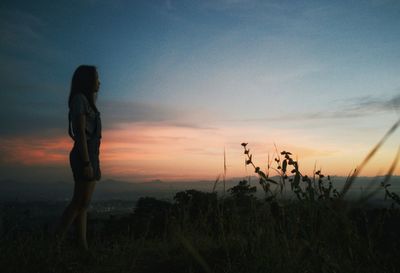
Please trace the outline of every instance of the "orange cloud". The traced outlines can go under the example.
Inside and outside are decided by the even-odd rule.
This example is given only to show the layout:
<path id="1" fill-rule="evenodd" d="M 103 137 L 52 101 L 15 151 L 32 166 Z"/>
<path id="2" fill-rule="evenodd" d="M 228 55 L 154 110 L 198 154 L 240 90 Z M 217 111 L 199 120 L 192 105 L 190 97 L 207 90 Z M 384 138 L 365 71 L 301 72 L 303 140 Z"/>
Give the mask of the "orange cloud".
<path id="1" fill-rule="evenodd" d="M 100 153 L 102 172 L 104 177 L 129 179 L 133 177 L 139 177 L 143 179 L 153 179 L 158 178 L 168 180 L 195 179 L 213 179 L 219 174 L 223 172 L 223 152 L 225 146 L 228 171 L 228 176 L 244 176 L 253 174 L 253 170 L 244 166 L 243 148 L 239 144 L 244 141 L 248 142 L 256 164 L 262 168 L 267 166 L 268 153 L 271 159 L 276 155 L 273 141 L 279 140 L 277 149 L 290 151 L 299 159 L 300 166 L 304 173 L 311 174 L 315 166 L 322 169 L 325 174 L 336 175 L 346 175 L 360 163 L 371 147 L 360 146 L 349 149 L 330 143 L 314 142 L 306 137 L 302 137 L 278 130 L 270 131 L 257 127 L 251 128 L 240 128 L 236 127 L 215 129 L 200 129 L 150 123 L 133 123 L 123 125 L 118 129 L 104 130 Z M 4 165 L 9 164 L 31 166 L 47 166 L 56 165 L 68 167 L 69 163 L 69 152 L 74 144 L 69 137 L 40 138 L 31 136 L 26 138 L 0 138 L 0 164 Z M 364 171 L 363 175 L 369 175 L 384 174 L 390 165 L 393 157 L 393 145 L 382 150 Z M 296 143 L 296 145 L 284 145 L 288 143 Z M 397 168 L 396 174 L 400 174 Z"/>
<path id="2" fill-rule="evenodd" d="M 59 138 L 47 138 L 41 139 L 29 137 L 24 138 L 22 137 L 12 138 L 0 138 L 0 151 L 1 155 L 0 160 L 1 164 L 5 164 L 36 165 L 63 164 L 65 160 L 65 156 L 71 143 L 67 137 Z"/>

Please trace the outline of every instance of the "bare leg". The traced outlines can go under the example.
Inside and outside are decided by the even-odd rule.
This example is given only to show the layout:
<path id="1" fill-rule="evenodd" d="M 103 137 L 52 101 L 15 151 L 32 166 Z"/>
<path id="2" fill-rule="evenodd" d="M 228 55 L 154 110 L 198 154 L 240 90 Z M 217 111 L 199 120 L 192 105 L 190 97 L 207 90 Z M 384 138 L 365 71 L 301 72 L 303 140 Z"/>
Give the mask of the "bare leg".
<path id="1" fill-rule="evenodd" d="M 87 227 L 87 211 L 95 186 L 96 182 L 95 181 L 91 181 L 89 182 L 85 182 L 85 190 L 83 191 L 82 202 L 76 220 L 78 236 L 79 243 L 82 248 L 86 250 L 88 249 L 87 240 L 86 241 Z"/>
<path id="2" fill-rule="evenodd" d="M 78 182 L 75 182 L 74 187 L 74 192 L 73 197 L 71 201 L 64 211 L 62 215 L 59 223 L 57 226 L 55 234 L 60 240 L 64 238 L 66 232 L 71 225 L 75 219 L 79 212 L 81 202 L 82 198 L 82 191 L 81 187 L 82 183 Z"/>
<path id="3" fill-rule="evenodd" d="M 87 209 L 82 209 L 79 213 L 76 218 L 76 225 L 78 237 L 78 243 L 81 248 L 85 250 L 89 249 L 88 248 L 88 246 L 86 238 L 87 224 Z"/>
<path id="4" fill-rule="evenodd" d="M 82 211 L 83 207 L 87 207 L 88 203 L 90 202 L 90 198 L 94 189 L 95 182 L 93 181 L 88 182 L 84 181 L 76 181 L 74 187 L 74 192 L 73 197 L 70 203 L 64 211 L 62 215 L 61 219 L 56 229 L 55 235 L 60 239 L 63 239 L 67 231 L 76 218 L 80 213 Z"/>

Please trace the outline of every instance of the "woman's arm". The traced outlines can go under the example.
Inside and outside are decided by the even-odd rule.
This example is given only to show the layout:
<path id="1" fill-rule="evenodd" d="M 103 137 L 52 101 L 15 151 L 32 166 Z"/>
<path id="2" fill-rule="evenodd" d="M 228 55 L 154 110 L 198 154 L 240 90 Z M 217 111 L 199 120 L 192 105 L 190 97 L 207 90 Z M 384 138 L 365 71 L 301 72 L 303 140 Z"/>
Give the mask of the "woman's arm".
<path id="1" fill-rule="evenodd" d="M 83 162 L 90 162 L 89 157 L 87 142 L 86 133 L 86 118 L 85 114 L 81 114 L 78 119 L 79 140 L 79 144 L 80 146 L 79 148 L 81 156 Z M 84 167 L 84 175 L 89 178 L 93 178 L 93 169 L 90 163 L 89 164 L 89 165 Z"/>

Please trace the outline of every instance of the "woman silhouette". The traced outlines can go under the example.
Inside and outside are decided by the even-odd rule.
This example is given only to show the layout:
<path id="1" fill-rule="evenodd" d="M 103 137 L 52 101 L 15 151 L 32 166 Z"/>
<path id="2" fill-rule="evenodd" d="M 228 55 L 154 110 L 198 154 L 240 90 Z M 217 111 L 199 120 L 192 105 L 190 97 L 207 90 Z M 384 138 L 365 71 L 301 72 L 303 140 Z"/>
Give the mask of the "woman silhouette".
<path id="1" fill-rule="evenodd" d="M 96 106 L 96 102 L 100 84 L 96 67 L 87 65 L 81 65 L 75 71 L 72 80 L 68 103 L 69 109 L 69 126 L 68 130 L 70 137 L 74 140 L 74 144 L 70 154 L 70 163 L 74 180 L 74 190 L 73 197 L 71 201 L 64 211 L 59 224 L 56 230 L 56 237 L 62 240 L 66 232 L 75 219 L 77 225 L 79 246 L 88 251 L 86 236 L 87 224 L 87 211 L 96 182 L 101 179 L 101 174 L 99 162 L 99 151 L 101 135 L 101 124 L 100 113 Z"/>

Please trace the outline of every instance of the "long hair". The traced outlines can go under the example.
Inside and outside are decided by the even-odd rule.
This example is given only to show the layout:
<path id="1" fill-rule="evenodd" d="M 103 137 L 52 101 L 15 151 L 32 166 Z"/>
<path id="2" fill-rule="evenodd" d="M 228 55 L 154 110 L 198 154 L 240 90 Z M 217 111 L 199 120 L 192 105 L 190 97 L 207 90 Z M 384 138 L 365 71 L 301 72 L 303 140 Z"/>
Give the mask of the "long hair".
<path id="1" fill-rule="evenodd" d="M 73 98 L 76 94 L 81 93 L 86 97 L 89 102 L 90 106 L 98 113 L 98 110 L 94 102 L 92 94 L 96 91 L 95 88 L 95 82 L 97 75 L 97 70 L 95 66 L 89 65 L 80 65 L 75 71 L 72 78 L 69 98 L 68 103 L 69 108 L 71 108 L 71 103 Z"/>

